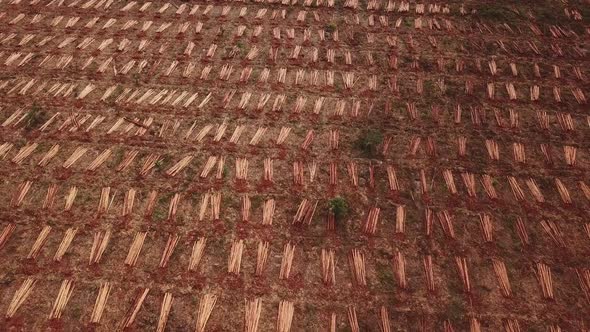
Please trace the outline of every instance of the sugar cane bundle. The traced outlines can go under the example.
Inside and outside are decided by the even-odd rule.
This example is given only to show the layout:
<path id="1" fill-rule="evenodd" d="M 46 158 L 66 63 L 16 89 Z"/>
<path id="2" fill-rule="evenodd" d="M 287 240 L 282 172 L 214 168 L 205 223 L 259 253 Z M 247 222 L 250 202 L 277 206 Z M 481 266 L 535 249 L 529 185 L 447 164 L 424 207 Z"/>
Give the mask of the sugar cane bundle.
<path id="1" fill-rule="evenodd" d="M 139 174 L 144 177 L 147 176 L 157 163 L 159 163 L 161 159 L 159 154 L 150 154 L 145 158 L 144 163 L 141 169 Z"/>
<path id="2" fill-rule="evenodd" d="M 278 314 L 277 319 L 277 332 L 289 332 L 291 329 L 292 319 L 293 321 L 294 306 L 292 302 L 284 300 L 282 300 L 279 304 Z"/>
<path id="3" fill-rule="evenodd" d="M 475 177 L 473 173 L 467 172 L 461 172 L 461 177 L 465 186 L 467 190 L 468 196 L 474 198 L 476 197 L 476 186 Z"/>
<path id="4" fill-rule="evenodd" d="M 518 201 L 524 201 L 525 199 L 524 193 L 518 182 L 516 178 L 512 176 L 508 176 L 508 181 L 515 199 Z"/>
<path id="5" fill-rule="evenodd" d="M 503 319 L 503 324 L 505 331 L 506 332 L 520 332 L 520 326 L 518 320 L 514 319 L 505 319 L 504 321 Z"/>
<path id="6" fill-rule="evenodd" d="M 103 313 L 105 308 L 112 286 L 110 282 L 102 282 L 100 286 L 91 316 L 90 323 L 97 324 L 100 322 Z"/>
<path id="7" fill-rule="evenodd" d="M 259 323 L 262 306 L 262 301 L 260 298 L 256 298 L 252 300 L 244 300 L 245 304 L 244 328 L 244 332 L 257 332 Z"/>
<path id="8" fill-rule="evenodd" d="M 567 131 L 573 132 L 575 128 L 574 125 L 574 121 L 569 113 L 558 112 L 556 113 L 558 121 L 558 122 L 562 130 Z"/>
<path id="9" fill-rule="evenodd" d="M 16 155 L 12 158 L 11 162 L 15 163 L 15 164 L 19 165 L 28 157 L 33 153 L 38 146 L 40 144 L 36 143 L 32 143 L 26 145 L 20 149 Z"/>
<path id="10" fill-rule="evenodd" d="M 43 167 L 47 165 L 50 161 L 58 152 L 60 148 L 60 146 L 59 144 L 55 144 L 50 148 L 43 157 L 37 164 L 38 166 Z"/>
<path id="11" fill-rule="evenodd" d="M 545 201 L 544 197 L 537 184 L 535 180 L 531 178 L 530 178 L 526 180 L 527 185 L 533 196 L 538 203 L 544 203 Z"/>
<path id="12" fill-rule="evenodd" d="M 559 226 L 554 221 L 548 220 L 542 220 L 541 223 L 540 223 L 543 229 L 550 237 L 554 243 L 556 245 L 559 247 L 566 248 L 567 246 L 565 242 L 563 234 Z"/>
<path id="13" fill-rule="evenodd" d="M 13 223 L 8 223 L 3 229 L 1 233 L 0 231 L 0 250 L 5 245 L 10 237 L 14 231 L 16 227 L 17 226 Z"/>
<path id="14" fill-rule="evenodd" d="M 576 156 L 577 148 L 573 146 L 565 145 L 563 147 L 563 152 L 565 159 L 565 163 L 569 166 L 575 166 L 576 164 Z"/>
<path id="15" fill-rule="evenodd" d="M 11 200 L 11 205 L 14 207 L 20 207 L 22 204 L 33 183 L 32 181 L 23 181 L 18 187 L 18 189 L 14 194 Z"/>
<path id="16" fill-rule="evenodd" d="M 156 332 L 163 332 L 165 329 L 168 319 L 169 314 L 172 306 L 173 301 L 173 297 L 171 293 L 170 292 L 166 292 L 163 299 L 160 311 Z"/>
<path id="17" fill-rule="evenodd" d="M 315 202 L 315 204 L 307 199 L 303 199 L 298 208 L 293 220 L 293 224 L 301 224 L 310 225 L 316 210 L 318 203 L 318 201 Z"/>
<path id="18" fill-rule="evenodd" d="M 423 169 L 421 169 L 419 173 L 420 179 L 420 186 L 421 194 L 423 195 L 427 195 L 429 191 L 429 187 L 427 183 L 426 174 L 425 170 Z"/>
<path id="19" fill-rule="evenodd" d="M 578 183 L 580 188 L 584 195 L 586 199 L 590 202 L 590 186 L 589 186 L 583 181 L 579 181 Z"/>
<path id="20" fill-rule="evenodd" d="M 590 303 L 590 269 L 581 268 L 577 268 L 575 271 L 579 281 L 580 287 L 584 294 L 587 302 Z"/>
<path id="21" fill-rule="evenodd" d="M 198 332 L 204 332 L 206 329 L 206 325 L 208 321 L 213 310 L 217 300 L 217 296 L 213 294 L 204 294 L 201 298 L 197 314 L 197 321 L 195 331 Z"/>
<path id="22" fill-rule="evenodd" d="M 455 260 L 460 278 L 463 284 L 465 292 L 470 293 L 471 291 L 471 285 L 469 277 L 469 273 L 466 259 L 465 257 L 461 257 L 455 256 Z"/>
<path id="23" fill-rule="evenodd" d="M 361 286 L 366 286 L 367 284 L 366 280 L 365 263 L 365 257 L 363 253 L 358 249 L 353 249 L 349 257 L 349 262 L 352 275 L 354 283 Z"/>
<path id="24" fill-rule="evenodd" d="M 515 161 L 519 163 L 526 163 L 526 156 L 524 146 L 522 143 L 514 142 L 513 145 L 513 156 Z"/>
<path id="25" fill-rule="evenodd" d="M 285 246 L 284 250 L 283 259 L 282 257 L 280 272 L 279 279 L 287 279 L 289 278 L 295 251 L 295 245 L 290 244 L 292 243 L 287 243 Z"/>
<path id="26" fill-rule="evenodd" d="M 547 130 L 549 129 L 549 122 L 550 122 L 548 113 L 545 111 L 537 111 L 536 114 L 537 121 L 539 125 L 542 129 Z"/>
<path id="27" fill-rule="evenodd" d="M 210 195 L 211 212 L 211 216 L 213 220 L 217 221 L 220 220 L 220 214 L 221 202 L 222 198 L 220 192 L 215 192 Z"/>
<path id="28" fill-rule="evenodd" d="M 451 171 L 452 170 L 446 169 L 443 172 L 443 177 L 445 181 L 447 188 L 452 195 L 456 195 L 457 194 L 457 190 L 455 184 L 453 175 Z"/>
<path id="29" fill-rule="evenodd" d="M 388 311 L 386 307 L 381 305 L 379 313 L 380 318 L 379 323 L 380 331 L 383 332 L 391 332 L 391 325 Z"/>
<path id="30" fill-rule="evenodd" d="M 420 146 L 421 140 L 421 138 L 417 136 L 415 136 L 411 138 L 409 148 L 409 155 L 411 156 L 415 156 L 417 153 Z"/>
<path id="31" fill-rule="evenodd" d="M 128 150 L 127 152 L 126 150 L 121 161 L 117 166 L 116 169 L 117 172 L 121 172 L 125 170 L 132 164 L 139 152 L 140 151 L 134 150 Z"/>
<path id="32" fill-rule="evenodd" d="M 499 150 L 498 145 L 496 141 L 491 139 L 486 139 L 486 141 L 485 142 L 489 158 L 494 161 L 498 161 L 500 157 L 499 156 Z"/>
<path id="33" fill-rule="evenodd" d="M 201 178 L 205 178 L 207 177 L 217 161 L 217 157 L 215 156 L 210 156 L 205 164 L 201 173 L 200 172 L 200 176 Z"/>
<path id="34" fill-rule="evenodd" d="M 455 332 L 452 322 L 448 319 L 447 319 L 443 321 L 443 331 L 446 332 Z"/>
<path id="35" fill-rule="evenodd" d="M 317 161 L 315 160 L 311 161 L 313 162 L 308 163 L 309 173 L 310 183 L 313 183 L 316 175 L 317 169 Z"/>
<path id="36" fill-rule="evenodd" d="M 454 230 L 453 221 L 451 215 L 447 210 L 444 210 L 437 213 L 437 217 L 445 235 L 451 239 L 455 239 L 455 234 Z"/>
<path id="37" fill-rule="evenodd" d="M 516 227 L 518 235 L 523 245 L 527 245 L 530 244 L 528 233 L 526 229 L 526 226 L 524 222 L 521 217 L 517 217 L 516 222 Z"/>
<path id="38" fill-rule="evenodd" d="M 236 180 L 240 180 L 245 181 L 247 180 L 248 172 L 248 159 L 246 158 L 236 158 L 235 166 L 236 170 L 236 175 L 235 173 Z"/>
<path id="39" fill-rule="evenodd" d="M 7 318 L 11 318 L 15 315 L 17 311 L 27 299 L 37 282 L 37 280 L 31 277 L 28 277 L 15 292 L 10 303 L 5 316 Z"/>
<path id="40" fill-rule="evenodd" d="M 107 213 L 114 199 L 114 194 L 111 198 L 110 193 L 110 187 L 103 187 L 101 190 L 101 196 L 100 194 L 99 204 L 97 209 L 97 213 L 100 214 Z"/>
<path id="41" fill-rule="evenodd" d="M 470 320 L 470 332 L 481 332 L 481 325 L 479 321 L 476 317 L 471 317 Z"/>
<path id="42" fill-rule="evenodd" d="M 197 270 L 199 264 L 202 259 L 204 252 L 206 246 L 207 238 L 201 237 L 196 241 L 194 242 L 193 246 L 189 260 L 189 265 L 188 270 L 191 271 Z"/>
<path id="43" fill-rule="evenodd" d="M 394 273 L 398 282 L 398 286 L 403 289 L 407 289 L 407 282 L 405 268 L 405 258 L 403 254 L 399 251 L 397 251 L 393 258 L 393 267 Z"/>
<path id="44" fill-rule="evenodd" d="M 358 187 L 358 180 L 357 165 L 354 161 L 350 161 L 347 166 L 348 173 L 352 183 L 354 187 Z"/>
<path id="45" fill-rule="evenodd" d="M 189 155 L 184 157 L 174 165 L 167 170 L 166 174 L 173 177 L 176 175 L 185 168 L 187 167 L 194 157 L 195 156 Z"/>
<path id="46" fill-rule="evenodd" d="M 125 217 L 126 216 L 130 215 L 132 212 L 135 199 L 135 195 L 136 193 L 135 189 L 131 188 L 125 193 L 123 205 L 121 209 L 121 216 Z"/>
<path id="47" fill-rule="evenodd" d="M 78 147 L 67 160 L 63 163 L 63 168 L 68 169 L 86 153 L 88 149 L 86 148 Z"/>
<path id="48" fill-rule="evenodd" d="M 143 291 L 139 292 L 135 298 L 133 304 L 126 313 L 124 319 L 120 324 L 118 328 L 122 330 L 130 327 L 134 322 L 136 317 L 139 312 L 146 297 L 150 290 L 150 288 L 144 288 Z"/>
<path id="49" fill-rule="evenodd" d="M 249 220 L 251 203 L 250 199 L 248 195 L 245 195 L 241 197 L 241 220 L 242 222 L 246 222 Z"/>
<path id="50" fill-rule="evenodd" d="M 222 156 L 218 159 L 216 173 L 215 177 L 217 180 L 221 180 L 223 178 L 225 170 L 225 156 Z"/>
<path id="51" fill-rule="evenodd" d="M 432 235 L 432 228 L 434 220 L 434 213 L 430 208 L 426 208 L 425 210 L 424 221 L 425 235 L 429 237 Z"/>
<path id="52" fill-rule="evenodd" d="M 389 189 L 392 191 L 399 191 L 400 189 L 395 169 L 393 166 L 388 166 L 387 169 L 388 177 Z"/>
<path id="53" fill-rule="evenodd" d="M 559 178 L 555 178 L 554 181 L 561 199 L 564 204 L 568 205 L 572 204 L 571 195 L 570 197 L 569 191 L 567 188 Z"/>
<path id="54" fill-rule="evenodd" d="M 70 246 L 76 234 L 77 234 L 78 228 L 68 228 L 65 233 L 63 238 L 53 258 L 54 262 L 59 262 L 62 260 L 63 256 L 66 252 Z"/>
<path id="55" fill-rule="evenodd" d="M 230 253 L 228 257 L 228 273 L 239 274 L 240 270 L 242 255 L 244 248 L 244 243 L 243 239 L 238 241 L 234 241 L 231 248 Z"/>
<path id="56" fill-rule="evenodd" d="M 104 231 L 96 231 L 93 238 L 93 242 L 90 254 L 89 261 L 89 265 L 98 264 L 101 258 L 105 251 L 110 239 L 111 235 L 111 231 L 112 230 L 108 229 Z"/>
<path id="57" fill-rule="evenodd" d="M 313 141 L 314 137 L 314 131 L 310 129 L 307 133 L 305 138 L 301 146 L 301 147 L 303 150 L 307 150 L 310 146 Z"/>
<path id="58" fill-rule="evenodd" d="M 180 197 L 181 199 L 180 193 L 175 193 L 171 199 L 169 204 L 167 220 L 174 220 L 176 216 L 179 202 L 180 202 Z"/>
<path id="59" fill-rule="evenodd" d="M 171 256 L 179 240 L 179 238 L 178 234 L 170 234 L 169 236 L 160 260 L 159 267 L 163 268 L 167 266 Z"/>
<path id="60" fill-rule="evenodd" d="M 520 120 L 519 113 L 515 111 L 513 110 L 515 109 L 511 109 L 509 110 L 510 118 L 510 127 L 514 129 L 515 129 L 519 128 Z"/>
<path id="61" fill-rule="evenodd" d="M 334 250 L 330 249 L 322 249 L 321 257 L 323 282 L 327 285 L 335 285 L 335 255 Z"/>
<path id="62" fill-rule="evenodd" d="M 144 216 L 147 218 L 151 216 L 157 202 L 158 191 L 152 190 L 148 195 L 146 201 L 144 212 Z"/>
<path id="63" fill-rule="evenodd" d="M 429 292 L 433 292 L 435 290 L 434 275 L 433 263 L 432 256 L 430 255 L 426 255 L 423 259 L 423 265 L 425 273 L 426 281 L 427 288 Z"/>
<path id="64" fill-rule="evenodd" d="M 505 266 L 504 262 L 498 259 L 492 259 L 493 267 L 501 292 L 504 297 L 511 297 L 512 293 L 510 282 L 508 278 L 507 270 Z"/>
<path id="65" fill-rule="evenodd" d="M 282 145 L 285 142 L 291 131 L 291 127 L 282 127 L 276 140 L 276 144 L 278 145 Z"/>
<path id="66" fill-rule="evenodd" d="M 330 162 L 329 171 L 329 184 L 333 186 L 337 184 L 338 180 L 338 177 L 337 166 L 335 162 Z"/>
<path id="67" fill-rule="evenodd" d="M 357 317 L 356 310 L 355 306 L 349 306 L 348 309 L 348 316 L 350 327 L 352 332 L 359 332 L 360 330 Z"/>
<path id="68" fill-rule="evenodd" d="M 1 145 L 0 146 L 0 159 L 2 159 L 2 161 L 13 147 L 14 146 L 12 143 L 6 142 Z"/>
<path id="69" fill-rule="evenodd" d="M 51 226 L 47 225 L 42 228 L 42 229 L 33 245 L 30 250 L 27 256 L 27 259 L 35 259 L 39 255 L 42 248 L 47 240 L 47 238 L 52 228 Z"/>
<path id="70" fill-rule="evenodd" d="M 406 214 L 405 205 L 398 205 L 396 208 L 396 218 L 395 233 L 402 234 L 406 233 L 405 232 L 405 224 Z"/>
<path id="71" fill-rule="evenodd" d="M 376 207 L 372 207 L 369 211 L 367 215 L 366 221 L 364 227 L 364 232 L 368 234 L 375 234 L 377 227 L 380 212 L 380 208 Z"/>
<path id="72" fill-rule="evenodd" d="M 49 319 L 57 319 L 61 318 L 63 312 L 73 292 L 73 288 L 72 281 L 64 278 L 61 285 L 57 296 L 55 300 L 51 311 L 49 315 Z"/>
<path id="73" fill-rule="evenodd" d="M 304 165 L 302 161 L 294 161 L 293 164 L 293 184 L 299 186 L 303 185 L 304 179 Z"/>
<path id="74" fill-rule="evenodd" d="M 256 270 L 255 272 L 256 276 L 262 276 L 263 273 L 266 266 L 267 261 L 269 252 L 269 245 L 268 241 L 261 241 L 258 243 L 257 256 Z"/>
<path id="75" fill-rule="evenodd" d="M 485 242 L 489 242 L 488 243 L 493 241 L 493 225 L 490 214 L 479 214 L 480 220 L 480 225 L 482 232 L 483 237 Z"/>
<path id="76" fill-rule="evenodd" d="M 470 109 L 471 121 L 474 126 L 481 126 L 482 123 L 485 118 L 485 111 L 478 107 L 471 107 Z"/>
<path id="77" fill-rule="evenodd" d="M 553 300 L 554 298 L 553 284 L 552 279 L 551 270 L 549 266 L 543 263 L 539 262 L 536 265 L 537 270 L 534 270 L 541 287 L 542 293 L 543 298 Z"/>
<path id="78" fill-rule="evenodd" d="M 91 172 L 94 171 L 104 163 L 110 156 L 112 152 L 111 149 L 106 149 L 100 154 L 87 166 L 86 170 Z"/>
<path id="79" fill-rule="evenodd" d="M 544 143 L 541 143 L 540 146 L 541 151 L 543 154 L 545 161 L 548 165 L 553 165 L 553 159 L 551 151 L 552 151 L 550 146 Z"/>

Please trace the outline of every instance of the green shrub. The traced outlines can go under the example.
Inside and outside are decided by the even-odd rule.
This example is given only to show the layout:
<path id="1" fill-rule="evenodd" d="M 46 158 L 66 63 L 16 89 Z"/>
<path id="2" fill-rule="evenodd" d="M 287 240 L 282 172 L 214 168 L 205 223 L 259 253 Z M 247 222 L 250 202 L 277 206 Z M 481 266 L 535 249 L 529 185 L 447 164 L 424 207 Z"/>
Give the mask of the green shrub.
<path id="1" fill-rule="evenodd" d="M 362 133 L 357 140 L 355 144 L 356 146 L 361 152 L 364 157 L 371 158 L 377 156 L 378 152 L 379 145 L 381 144 L 383 138 L 381 132 L 374 130 L 367 130 Z"/>
<path id="2" fill-rule="evenodd" d="M 339 220 L 346 216 L 348 212 L 348 205 L 345 199 L 339 196 L 338 196 L 328 201 L 328 206 L 329 210 L 333 213 L 337 221 L 338 220 Z"/>
<path id="3" fill-rule="evenodd" d="M 476 15 L 480 18 L 487 21 L 502 22 L 513 22 L 519 19 L 519 15 L 510 9 L 506 7 L 490 4 L 485 4 L 478 8 Z"/>
<path id="4" fill-rule="evenodd" d="M 32 129 L 39 127 L 45 123 L 47 119 L 47 115 L 45 111 L 43 111 L 36 103 L 32 106 L 31 110 L 27 115 L 26 121 L 25 124 L 25 129 L 29 130 Z"/>
<path id="5" fill-rule="evenodd" d="M 324 30 L 329 33 L 333 33 L 336 29 L 336 27 L 337 27 L 335 23 L 330 23 L 326 25 Z"/>

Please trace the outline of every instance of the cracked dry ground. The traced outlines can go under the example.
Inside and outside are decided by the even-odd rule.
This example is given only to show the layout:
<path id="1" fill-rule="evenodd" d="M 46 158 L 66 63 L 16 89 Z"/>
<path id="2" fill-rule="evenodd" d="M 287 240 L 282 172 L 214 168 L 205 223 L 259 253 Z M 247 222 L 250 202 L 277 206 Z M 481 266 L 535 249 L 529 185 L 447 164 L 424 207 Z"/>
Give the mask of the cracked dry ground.
<path id="1" fill-rule="evenodd" d="M 428 2 L 335 0 L 227 1 L 0 0 L 0 194 L 0 331 L 76 330 L 239 331 L 586 331 L 590 323 L 590 202 L 588 85 L 590 26 L 588 1 L 466 1 Z"/>

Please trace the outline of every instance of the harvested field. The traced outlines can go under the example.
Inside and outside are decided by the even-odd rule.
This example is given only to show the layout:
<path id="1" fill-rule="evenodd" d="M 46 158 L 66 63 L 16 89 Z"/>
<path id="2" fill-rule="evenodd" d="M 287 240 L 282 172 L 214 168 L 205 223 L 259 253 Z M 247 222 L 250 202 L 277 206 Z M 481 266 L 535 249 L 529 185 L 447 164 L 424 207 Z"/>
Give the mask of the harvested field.
<path id="1" fill-rule="evenodd" d="M 0 327 L 0 331 L 275 331 L 590 331 L 590 116 L 587 98 L 589 91 L 590 4 L 585 0 L 407 2 L 388 0 L 150 1 L 80 0 L 0 0 L 0 191 L 5 198 L 0 205 Z"/>

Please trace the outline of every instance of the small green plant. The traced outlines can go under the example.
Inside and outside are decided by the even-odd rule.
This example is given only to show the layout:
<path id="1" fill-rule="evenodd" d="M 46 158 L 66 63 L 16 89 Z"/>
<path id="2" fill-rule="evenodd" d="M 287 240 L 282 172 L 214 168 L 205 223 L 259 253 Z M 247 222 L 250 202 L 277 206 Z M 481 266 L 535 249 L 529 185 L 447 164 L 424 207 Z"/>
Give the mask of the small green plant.
<path id="1" fill-rule="evenodd" d="M 134 73 L 132 76 L 135 86 L 139 86 L 140 84 L 140 75 L 138 73 Z"/>
<path id="2" fill-rule="evenodd" d="M 330 23 L 326 25 L 324 30 L 329 33 L 333 33 L 336 29 L 336 24 L 334 23 Z"/>
<path id="3" fill-rule="evenodd" d="M 340 220 L 347 215 L 348 211 L 348 205 L 345 199 L 339 196 L 335 197 L 328 201 L 328 206 L 329 210 L 333 213 L 336 219 L 336 220 Z"/>
<path id="4" fill-rule="evenodd" d="M 436 91 L 435 90 L 435 86 L 432 80 L 425 80 L 424 83 L 423 90 L 424 88 L 424 93 L 426 97 L 431 97 L 435 96 Z"/>
<path id="5" fill-rule="evenodd" d="M 160 159 L 155 163 L 154 167 L 157 171 L 162 172 L 164 171 L 166 167 L 169 163 L 171 159 L 168 155 L 166 155 Z"/>
<path id="6" fill-rule="evenodd" d="M 490 4 L 486 4 L 478 8 L 476 14 L 480 18 L 487 21 L 502 22 L 512 22 L 520 19 L 521 17 L 515 12 L 509 8 L 499 5 Z"/>
<path id="7" fill-rule="evenodd" d="M 264 198 L 261 196 L 255 196 L 251 198 L 251 205 L 252 209 L 256 210 L 257 209 L 261 206 L 264 201 Z"/>
<path id="8" fill-rule="evenodd" d="M 464 305 L 459 297 L 452 297 L 451 300 L 446 309 L 446 316 L 453 321 L 461 321 L 462 317 L 463 317 L 466 310 Z"/>
<path id="9" fill-rule="evenodd" d="M 364 157 L 371 158 L 375 157 L 378 153 L 378 148 L 382 141 L 382 136 L 381 132 L 374 130 L 367 130 L 360 135 L 355 144 L 358 150 L 360 150 Z"/>
<path id="10" fill-rule="evenodd" d="M 30 112 L 28 113 L 25 124 L 25 127 L 27 130 L 34 129 L 42 125 L 47 119 L 47 115 L 45 111 L 44 111 L 35 103 L 32 107 Z"/>

